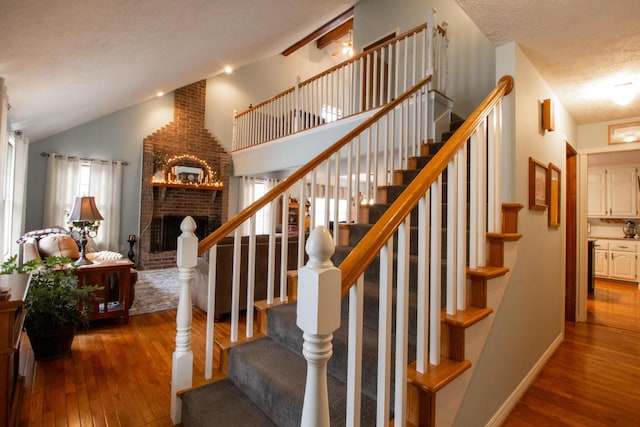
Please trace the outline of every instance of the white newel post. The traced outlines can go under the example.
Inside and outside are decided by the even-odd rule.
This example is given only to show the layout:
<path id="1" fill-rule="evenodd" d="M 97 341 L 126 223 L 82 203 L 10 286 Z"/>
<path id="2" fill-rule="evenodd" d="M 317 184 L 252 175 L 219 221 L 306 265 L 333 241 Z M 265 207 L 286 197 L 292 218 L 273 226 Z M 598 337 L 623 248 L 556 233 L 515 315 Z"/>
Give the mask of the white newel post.
<path id="1" fill-rule="evenodd" d="M 340 326 L 341 275 L 341 271 L 329 260 L 335 249 L 330 232 L 324 226 L 318 226 L 312 232 L 306 244 L 306 249 L 309 259 L 307 265 L 299 269 L 299 278 L 297 312 L 297 325 L 302 329 L 304 339 L 303 354 L 307 361 L 307 374 L 301 426 L 328 427 L 330 423 L 327 382 L 327 363 L 332 354 L 332 333 Z"/>
<path id="2" fill-rule="evenodd" d="M 172 365 L 171 396 L 171 417 L 174 424 L 181 423 L 181 401 L 177 396 L 177 392 L 192 386 L 193 355 L 191 347 L 192 306 L 190 288 L 197 262 L 197 254 L 198 240 L 195 234 L 196 224 L 192 217 L 188 216 L 181 222 L 181 233 L 177 243 L 177 257 L 178 275 L 181 287 L 176 322 L 177 327 L 176 340 L 176 349 L 173 354 Z"/>

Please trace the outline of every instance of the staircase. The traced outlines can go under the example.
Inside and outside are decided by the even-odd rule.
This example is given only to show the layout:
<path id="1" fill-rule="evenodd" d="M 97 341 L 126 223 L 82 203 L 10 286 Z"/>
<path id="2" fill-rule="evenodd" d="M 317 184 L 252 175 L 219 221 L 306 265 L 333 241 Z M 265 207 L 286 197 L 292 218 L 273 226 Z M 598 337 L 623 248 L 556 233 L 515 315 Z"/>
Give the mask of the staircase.
<path id="1" fill-rule="evenodd" d="M 468 329 L 489 316 L 493 310 L 487 306 L 487 287 L 490 280 L 509 272 L 503 264 L 504 242 L 517 240 L 517 215 L 520 205 L 503 205 L 503 230 L 488 234 L 488 258 L 485 268 L 467 268 L 468 290 L 465 307 L 448 314 L 446 297 L 439 301 L 440 321 L 440 349 L 436 364 L 430 363 L 425 368 L 417 368 L 416 357 L 419 289 L 417 285 L 420 281 L 419 208 L 413 208 L 409 216 L 408 239 L 408 309 L 406 315 L 409 330 L 403 357 L 407 361 L 406 376 L 407 392 L 402 408 L 394 408 L 394 394 L 378 391 L 380 304 L 380 256 L 366 268 L 362 285 L 362 304 L 363 310 L 361 332 L 362 358 L 359 425 L 385 424 L 391 420 L 404 420 L 401 424 L 420 425 L 435 425 L 436 393 L 472 366 L 465 356 L 465 337 Z M 229 348 L 227 357 L 228 378 L 182 393 L 182 424 L 186 426 L 211 425 L 212 420 L 221 425 L 300 425 L 304 403 L 307 364 L 301 353 L 304 342 L 302 331 L 296 325 L 297 303 L 272 304 L 267 313 L 266 336 Z M 375 204 L 361 207 L 358 223 L 341 226 L 332 262 L 339 266 L 405 191 L 407 187 L 430 162 L 443 144 L 422 144 L 419 155 L 408 159 L 408 169 L 394 171 L 392 185 L 378 187 Z M 331 425 L 350 425 L 347 405 L 349 360 L 349 297 L 342 297 L 340 326 L 333 334 L 333 353 L 327 365 L 327 380 Z M 396 340 L 397 304 L 399 267 L 394 267 L 392 277 L 393 314 L 388 317 L 391 321 L 392 341 Z M 447 261 L 444 255 L 439 276 L 440 292 L 446 296 Z M 443 200 L 447 199 L 447 173 L 442 180 Z M 396 371 L 388 369 L 389 379 L 386 387 L 394 384 Z M 382 363 L 394 366 L 396 349 L 394 345 L 389 360 Z M 463 122 L 452 122 L 451 132 L 442 138 L 447 139 Z M 392 257 L 398 259 L 398 244 L 395 238 Z M 447 254 L 447 238 L 441 241 L 442 253 Z M 376 402 L 382 400 L 388 400 L 386 407 L 380 409 Z M 447 236 L 447 220 L 442 223 L 442 235 Z M 442 211 L 447 212 L 447 205 L 443 202 Z"/>
<path id="2" fill-rule="evenodd" d="M 513 88 L 513 79 L 506 75 L 443 145 L 426 145 L 450 118 L 452 102 L 443 94 L 446 77 L 446 28 L 435 25 L 435 13 L 430 13 L 426 24 L 392 40 L 376 50 L 366 52 L 237 116 L 234 146 L 237 150 L 321 124 L 318 119 L 325 104 L 357 117 L 359 124 L 300 168 L 199 243 L 192 217 L 182 221 L 177 260 L 181 292 L 177 315 L 176 347 L 172 367 L 172 421 L 186 425 L 371 425 L 450 425 L 435 397 L 455 390 L 455 398 L 444 401 L 449 409 L 463 397 L 474 360 L 468 353 L 478 357 L 487 335 L 468 338 L 477 323 L 491 324 L 490 281 L 507 275 L 505 243 L 517 239 L 517 205 L 501 204 L 501 101 Z M 256 255 L 256 218 L 267 205 L 273 213 L 292 198 L 309 203 L 310 234 L 301 226 L 292 240 L 287 233 L 276 233 L 276 219 L 268 226 L 267 301 L 256 302 L 253 297 L 257 262 Z M 209 253 L 207 319 L 205 348 L 191 349 L 191 286 L 198 255 Z M 223 267 L 232 271 L 229 343 L 216 340 L 214 311 L 216 290 L 215 271 Z M 213 378 L 214 346 L 221 348 L 220 367 L 226 379 L 191 390 L 194 355 L 205 362 L 204 382 Z M 234 243 L 232 265 L 216 266 L 218 242 L 230 235 Z M 286 267 L 290 249 L 298 256 L 299 290 L 290 289 Z M 248 310 L 241 326 L 239 300 L 246 298 L 246 307 L 258 307 L 258 328 L 254 327 L 254 310 Z M 276 247 L 282 263 L 276 278 Z M 288 211 L 283 209 L 282 224 L 288 224 Z M 244 259 L 241 250 L 241 241 L 248 242 Z M 302 208 L 297 223 L 306 224 Z M 380 65 L 387 60 L 393 73 Z M 287 296 L 299 295 L 295 304 Z M 310 261 L 305 263 L 305 243 Z M 278 284 L 280 298 L 274 297 Z"/>

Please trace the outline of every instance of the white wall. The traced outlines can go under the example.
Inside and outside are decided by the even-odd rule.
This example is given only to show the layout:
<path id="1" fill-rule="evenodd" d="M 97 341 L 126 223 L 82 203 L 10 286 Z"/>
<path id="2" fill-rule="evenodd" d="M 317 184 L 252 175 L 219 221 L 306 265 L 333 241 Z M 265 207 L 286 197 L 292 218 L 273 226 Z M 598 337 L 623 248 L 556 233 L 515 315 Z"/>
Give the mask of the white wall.
<path id="1" fill-rule="evenodd" d="M 634 122 L 640 121 L 640 117 L 631 117 L 631 118 L 619 120 L 601 122 L 590 124 L 580 125 L 577 129 L 577 148 L 581 150 L 590 150 L 607 151 L 611 149 L 640 149 L 640 143 L 619 144 L 609 145 L 608 142 L 608 126 L 611 124 Z"/>
<path id="2" fill-rule="evenodd" d="M 173 120 L 173 92 L 147 101 L 30 144 L 29 149 L 29 171 L 27 185 L 27 204 L 26 231 L 52 225 L 65 225 L 63 224 L 42 224 L 46 183 L 47 159 L 41 156 L 42 152 L 55 153 L 86 158 L 95 158 L 105 160 L 121 160 L 129 163 L 123 170 L 122 207 L 120 241 L 120 251 L 124 253 L 128 252 L 127 235 L 132 234 L 139 235 L 139 216 L 142 154 L 142 141 L 147 136 Z"/>
<path id="3" fill-rule="evenodd" d="M 205 125 L 211 134 L 215 136 L 227 152 L 231 152 L 232 142 L 234 109 L 239 113 L 248 109 L 250 105 L 256 105 L 294 86 L 298 76 L 303 81 L 331 67 L 346 58 L 342 55 L 332 56 L 335 46 L 331 46 L 323 50 L 318 50 L 314 41 L 288 56 L 277 55 L 255 63 L 236 69 L 230 74 L 221 74 L 211 77 L 207 81 L 207 92 Z M 240 207 L 239 192 L 239 179 L 231 177 L 229 184 L 229 206 L 229 218 L 237 213 Z"/>
<path id="4" fill-rule="evenodd" d="M 466 396 L 454 424 L 462 426 L 486 424 L 555 341 L 563 333 L 564 315 L 565 203 L 561 205 L 561 228 L 548 228 L 547 223 L 547 212 L 528 210 L 528 161 L 529 155 L 545 164 L 551 162 L 562 170 L 562 194 L 566 194 L 565 151 L 565 133 L 568 141 L 575 141 L 576 135 L 575 123 L 535 68 L 515 42 L 496 48 L 497 63 L 495 75 L 512 74 L 516 86 L 504 108 L 504 120 L 511 134 L 505 142 L 512 149 L 504 161 L 513 163 L 513 167 L 507 170 L 504 180 L 513 182 L 513 197 L 504 201 L 521 203 L 525 206 L 519 214 L 519 231 L 524 237 L 517 243 L 518 257 L 501 306 L 495 314 L 494 326 L 475 370 Z M 540 101 L 550 97 L 555 104 L 555 132 L 545 132 L 540 129 Z"/>
<path id="5" fill-rule="evenodd" d="M 354 7 L 354 45 L 357 51 L 394 31 L 400 34 L 426 22 L 429 10 L 434 7 L 437 11 L 438 24 L 444 20 L 448 21 L 449 47 L 448 53 L 449 71 L 449 78 L 447 82 L 447 94 L 454 102 L 454 112 L 466 117 L 470 113 L 494 86 L 495 64 L 495 48 L 484 35 L 453 0 L 403 0 L 400 7 L 398 2 L 385 0 L 360 0 Z"/>

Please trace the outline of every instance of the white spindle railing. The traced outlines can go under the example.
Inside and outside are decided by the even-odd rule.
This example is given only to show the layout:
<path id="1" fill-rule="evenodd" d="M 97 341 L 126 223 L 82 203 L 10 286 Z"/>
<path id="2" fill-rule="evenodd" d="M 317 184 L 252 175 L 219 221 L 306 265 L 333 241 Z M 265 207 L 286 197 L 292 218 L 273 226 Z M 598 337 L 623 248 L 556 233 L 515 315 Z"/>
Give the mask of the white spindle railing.
<path id="1" fill-rule="evenodd" d="M 510 79 L 504 79 L 496 90 L 452 137 L 449 142 L 420 173 L 408 187 L 401 198 L 394 202 L 339 267 L 342 272 L 343 292 L 349 294 L 349 342 L 347 394 L 354 402 L 347 402 L 347 425 L 358 425 L 359 396 L 362 392 L 359 379 L 362 367 L 361 339 L 363 324 L 362 273 L 376 257 L 370 253 L 376 248 L 379 265 L 379 300 L 377 378 L 377 425 L 388 425 L 390 412 L 389 401 L 394 400 L 394 424 L 406 425 L 406 405 L 407 361 L 415 360 L 418 373 L 425 373 L 429 364 L 436 365 L 441 361 L 440 336 L 442 305 L 450 315 L 463 308 L 459 302 L 466 278 L 467 242 L 466 217 L 472 218 L 470 240 L 476 242 L 469 249 L 480 268 L 484 265 L 484 253 L 478 248 L 486 246 L 487 224 L 501 224 L 501 211 L 495 208 L 496 197 L 483 191 L 488 183 L 499 183 L 499 167 L 492 167 L 500 158 L 500 128 L 501 97 L 510 91 Z M 408 330 L 408 311 L 409 283 L 417 283 L 417 330 Z M 418 247 L 415 259 L 419 260 L 416 276 L 409 279 L 409 247 Z M 466 160 L 469 145 L 472 152 L 469 182 L 473 203 L 467 204 Z M 409 233 L 411 212 L 418 207 L 418 216 L 414 233 Z M 441 295 L 441 271 L 443 260 L 446 264 L 445 295 Z M 395 354 L 395 384 L 390 383 L 391 354 Z M 391 336 L 392 311 L 396 313 L 395 341 Z M 447 176 L 447 193 L 442 193 L 443 173 Z M 447 234 L 442 234 L 442 217 L 447 219 Z M 417 344 L 415 353 L 408 352 L 411 339 Z M 447 250 L 445 254 L 441 254 L 442 238 L 446 238 Z M 393 257 L 394 238 L 398 239 L 397 256 Z M 394 307 L 391 290 L 395 284 L 396 296 Z M 411 238 L 417 239 L 417 245 L 411 245 Z M 305 286 L 304 280 L 300 280 L 299 287 Z M 450 144 L 456 149 L 446 149 Z"/>
<path id="2" fill-rule="evenodd" d="M 303 82 L 298 77 L 294 86 L 272 98 L 235 115 L 232 147 L 233 151 L 244 149 L 278 138 L 382 106 L 394 99 L 428 75 L 434 75 L 430 87 L 446 95 L 447 57 L 446 21 L 440 26 L 436 25 L 435 9 L 428 16 L 427 23 L 396 37 L 373 49 L 362 53 L 338 65 Z"/>

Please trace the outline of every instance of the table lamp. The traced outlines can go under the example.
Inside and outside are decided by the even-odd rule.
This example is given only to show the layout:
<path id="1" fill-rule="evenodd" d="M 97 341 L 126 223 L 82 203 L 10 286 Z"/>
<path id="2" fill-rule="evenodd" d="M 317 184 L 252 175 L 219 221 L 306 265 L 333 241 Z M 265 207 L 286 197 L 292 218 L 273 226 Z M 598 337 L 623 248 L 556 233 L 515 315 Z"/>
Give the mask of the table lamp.
<path id="1" fill-rule="evenodd" d="M 77 266 L 93 264 L 91 260 L 87 259 L 85 255 L 85 250 L 87 242 L 87 235 L 89 232 L 87 229 L 87 225 L 96 221 L 99 221 L 104 219 L 96 207 L 94 196 L 87 196 L 85 197 L 76 197 L 75 200 L 72 212 L 68 219 L 69 221 L 81 223 L 81 257 L 73 264 Z"/>

